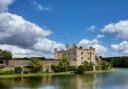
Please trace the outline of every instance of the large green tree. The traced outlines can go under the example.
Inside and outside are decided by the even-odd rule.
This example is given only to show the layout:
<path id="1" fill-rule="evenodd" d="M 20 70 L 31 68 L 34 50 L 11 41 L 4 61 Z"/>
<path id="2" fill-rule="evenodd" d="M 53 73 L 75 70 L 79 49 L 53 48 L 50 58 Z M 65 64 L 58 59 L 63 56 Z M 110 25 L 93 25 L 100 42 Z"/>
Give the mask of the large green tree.
<path id="1" fill-rule="evenodd" d="M 8 64 L 8 60 L 12 58 L 12 53 L 11 52 L 6 50 L 1 50 L 0 48 L 0 61 L 2 62 L 4 59 L 6 62 L 6 64 Z"/>

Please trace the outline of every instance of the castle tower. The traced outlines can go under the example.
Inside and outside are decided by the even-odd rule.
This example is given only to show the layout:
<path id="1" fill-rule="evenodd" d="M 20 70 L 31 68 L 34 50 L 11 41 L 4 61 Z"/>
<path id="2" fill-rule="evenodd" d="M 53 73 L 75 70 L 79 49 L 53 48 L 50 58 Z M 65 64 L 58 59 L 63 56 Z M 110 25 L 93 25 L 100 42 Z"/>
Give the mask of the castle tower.
<path id="1" fill-rule="evenodd" d="M 70 44 L 66 44 L 66 50 L 70 49 Z"/>
<path id="2" fill-rule="evenodd" d="M 73 48 L 77 48 L 78 47 L 76 43 L 74 43 L 73 46 Z"/>

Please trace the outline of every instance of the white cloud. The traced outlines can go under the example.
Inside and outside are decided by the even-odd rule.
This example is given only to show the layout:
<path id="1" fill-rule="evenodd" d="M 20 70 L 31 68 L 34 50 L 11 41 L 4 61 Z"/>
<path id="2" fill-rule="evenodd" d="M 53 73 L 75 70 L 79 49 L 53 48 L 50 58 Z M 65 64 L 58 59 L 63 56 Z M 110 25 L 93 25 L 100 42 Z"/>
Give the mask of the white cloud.
<path id="1" fill-rule="evenodd" d="M 15 0 L 0 0 L 0 12 L 3 12 L 8 11 L 8 6 L 12 4 Z"/>
<path id="2" fill-rule="evenodd" d="M 45 56 L 47 53 L 48 55 L 52 53 L 54 48 L 56 47 L 61 48 L 65 46 L 61 43 L 58 43 L 55 41 L 50 40 L 46 37 L 50 35 L 51 35 L 52 32 L 50 30 L 46 30 L 35 24 L 26 20 L 22 17 L 15 14 L 7 13 L 9 12 L 3 12 L 5 13 L 0 13 L 0 44 L 0 48 L 8 50 L 13 52 L 14 57 L 22 57 L 39 56 Z"/>
<path id="3" fill-rule="evenodd" d="M 40 11 L 50 11 L 52 9 L 49 7 L 45 7 L 41 5 L 41 4 L 36 1 L 32 1 L 31 4 L 33 7 L 34 5 L 34 8 Z"/>
<path id="4" fill-rule="evenodd" d="M 45 52 L 49 52 L 49 50 L 52 54 L 54 52 L 54 48 L 63 49 L 65 48 L 65 45 L 61 43 L 56 43 L 58 42 L 47 39 L 38 39 L 38 41 L 34 46 L 34 48 Z"/>
<path id="5" fill-rule="evenodd" d="M 128 20 L 124 20 L 120 21 L 116 23 L 111 23 L 105 26 L 102 30 L 104 32 L 113 33 L 117 36 L 115 37 L 121 38 L 127 40 L 128 38 Z"/>
<path id="6" fill-rule="evenodd" d="M 0 28 L 0 33 L 1 37 L 0 38 L 0 42 L 1 44 L 5 44 L 18 45 L 22 47 L 26 47 L 29 46 L 29 47 L 36 43 L 38 38 L 44 38 L 50 35 L 52 32 L 48 30 L 45 30 L 37 25 L 26 20 L 20 16 L 6 12 L 7 13 L 1 13 L 0 16 L 0 24 L 1 22 L 0 26 L 1 30 Z"/>
<path id="7" fill-rule="evenodd" d="M 96 28 L 96 27 L 97 26 L 93 25 L 89 27 L 88 26 L 87 31 L 91 31 L 94 32 Z"/>
<path id="8" fill-rule="evenodd" d="M 101 34 L 100 34 L 96 36 L 97 40 L 99 38 L 103 38 L 105 36 Z"/>
<path id="9" fill-rule="evenodd" d="M 103 55 L 103 53 L 107 51 L 107 48 L 100 44 L 98 40 L 96 39 L 91 40 L 85 39 L 84 39 L 79 42 L 79 46 L 81 46 L 85 48 L 94 47 L 95 48 L 98 55 Z"/>
<path id="10" fill-rule="evenodd" d="M 121 43 L 117 44 L 111 44 L 111 47 L 117 55 L 128 55 L 128 41 L 122 41 Z"/>

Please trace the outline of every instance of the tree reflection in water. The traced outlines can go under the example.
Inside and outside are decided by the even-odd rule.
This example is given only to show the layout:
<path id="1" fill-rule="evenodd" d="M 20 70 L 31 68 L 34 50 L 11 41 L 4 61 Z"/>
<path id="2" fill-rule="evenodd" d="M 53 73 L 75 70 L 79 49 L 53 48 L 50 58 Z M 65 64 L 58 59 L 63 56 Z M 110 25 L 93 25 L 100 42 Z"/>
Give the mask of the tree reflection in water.
<path id="1" fill-rule="evenodd" d="M 0 79 L 0 89 L 20 89 L 18 88 L 23 89 L 27 88 L 30 89 L 86 89 L 84 88 L 89 89 L 97 89 L 95 88 L 96 84 L 95 77 L 97 76 L 94 74 L 90 74 L 88 75 L 72 75 L 68 76 L 70 75 L 60 76 L 52 76 L 36 77 L 24 77 L 10 78 Z"/>

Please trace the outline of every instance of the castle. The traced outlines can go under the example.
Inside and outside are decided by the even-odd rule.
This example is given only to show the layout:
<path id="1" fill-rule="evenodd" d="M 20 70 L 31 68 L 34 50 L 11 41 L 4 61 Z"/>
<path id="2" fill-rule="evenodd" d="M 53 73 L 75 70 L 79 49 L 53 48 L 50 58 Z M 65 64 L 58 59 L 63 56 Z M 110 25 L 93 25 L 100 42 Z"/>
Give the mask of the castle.
<path id="1" fill-rule="evenodd" d="M 85 49 L 81 47 L 78 47 L 77 44 L 73 44 L 73 48 L 72 46 L 71 48 L 69 44 L 66 44 L 66 49 L 64 50 L 57 50 L 57 48 L 54 49 L 54 53 L 55 51 L 54 55 L 54 59 L 56 60 L 64 58 L 68 59 L 70 61 L 71 65 L 75 65 L 76 66 L 81 65 L 81 63 L 85 61 L 90 62 L 94 62 L 92 63 L 96 64 L 96 55 L 95 48 L 90 47 L 89 49 Z"/>
<path id="2" fill-rule="evenodd" d="M 60 59 L 67 58 L 65 59 L 69 60 L 71 65 L 77 66 L 81 65 L 81 63 L 85 61 L 89 62 L 93 62 L 95 64 L 97 63 L 96 56 L 95 48 L 90 47 L 89 49 L 85 49 L 81 47 L 79 47 L 75 44 L 74 43 L 72 47 L 71 48 L 69 44 L 66 44 L 66 49 L 60 50 L 59 51 L 56 47 L 54 50 L 54 58 L 52 59 L 47 59 L 41 60 L 41 64 L 43 65 L 43 71 L 49 70 L 50 72 L 51 70 L 51 65 L 54 64 L 58 64 Z M 16 67 L 20 67 L 19 66 L 21 67 L 28 66 L 28 64 L 29 64 L 31 60 L 30 59 L 16 58 L 12 58 L 14 59 L 10 59 L 8 63 L 9 68 L 13 68 L 12 69 Z"/>

